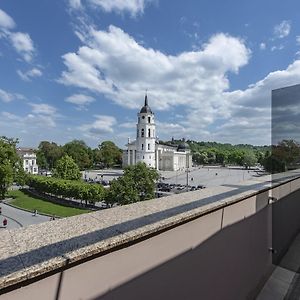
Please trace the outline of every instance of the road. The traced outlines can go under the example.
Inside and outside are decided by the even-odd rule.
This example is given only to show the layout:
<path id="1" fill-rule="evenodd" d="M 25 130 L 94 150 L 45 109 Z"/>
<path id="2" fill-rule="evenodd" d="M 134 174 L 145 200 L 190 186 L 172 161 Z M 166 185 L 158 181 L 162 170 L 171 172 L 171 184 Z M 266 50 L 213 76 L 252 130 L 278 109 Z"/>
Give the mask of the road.
<path id="1" fill-rule="evenodd" d="M 4 203 L 0 203 L 0 205 L 2 212 L 0 216 L 0 232 L 5 229 L 3 226 L 3 222 L 4 218 L 6 218 L 8 222 L 6 228 L 10 229 L 14 228 L 18 228 L 47 221 L 49 221 L 50 217 L 37 214 L 38 215 L 34 216 L 33 213 L 27 212 L 10 206 Z"/>

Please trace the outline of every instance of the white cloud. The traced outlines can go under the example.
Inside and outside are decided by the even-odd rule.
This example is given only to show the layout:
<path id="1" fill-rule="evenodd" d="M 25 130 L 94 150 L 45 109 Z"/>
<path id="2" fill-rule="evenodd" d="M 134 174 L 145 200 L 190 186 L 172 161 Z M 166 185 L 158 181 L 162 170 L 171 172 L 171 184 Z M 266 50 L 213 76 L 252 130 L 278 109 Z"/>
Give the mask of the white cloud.
<path id="1" fill-rule="evenodd" d="M 13 129 L 15 133 L 16 132 L 20 132 L 22 130 L 26 130 L 26 132 L 31 132 L 31 130 L 33 130 L 37 132 L 43 132 L 43 129 L 53 128 L 57 126 L 56 125 L 55 118 L 52 116 L 40 114 L 30 113 L 23 115 L 18 115 L 8 112 L 5 111 L 1 113 L 0 124 L 3 127 L 9 127 L 9 129 Z"/>
<path id="2" fill-rule="evenodd" d="M 137 43 L 134 39 L 119 28 L 110 25 L 108 31 L 100 31 L 90 28 L 89 32 L 81 35 L 83 46 L 79 48 L 78 53 L 68 53 L 62 57 L 67 68 L 61 75 L 60 82 L 102 94 L 119 105 L 139 110 L 143 102 L 143 90 L 149 89 L 149 103 L 153 111 L 169 109 L 171 118 L 164 122 L 158 122 L 157 134 L 163 139 L 169 139 L 172 135 L 178 138 L 183 137 L 199 140 L 215 140 L 234 143 L 268 144 L 270 140 L 270 122 L 271 90 L 300 82 L 300 60 L 297 60 L 284 70 L 276 71 L 271 73 L 263 79 L 243 90 L 228 91 L 229 87 L 228 72 L 238 73 L 241 67 L 248 63 L 251 53 L 243 40 L 221 33 L 214 35 L 197 51 L 182 52 L 177 55 L 168 55 L 157 50 L 145 47 Z M 82 125 L 81 129 L 86 136 L 93 137 L 100 132 L 108 134 L 113 132 L 113 126 L 106 126 L 97 119 L 94 123 Z M 173 108 L 180 107 L 181 118 L 176 118 L 172 112 Z M 119 127 L 130 128 L 130 124 L 124 123 Z M 131 136 L 135 135 L 134 129 Z"/>
<path id="3" fill-rule="evenodd" d="M 13 94 L 11 94 L 1 89 L 0 90 L 0 99 L 4 102 L 11 102 L 14 98 Z"/>
<path id="4" fill-rule="evenodd" d="M 4 29 L 13 29 L 15 27 L 15 23 L 13 19 L 6 13 L 2 10 L 0 8 L 0 30 L 1 28 Z"/>
<path id="5" fill-rule="evenodd" d="M 35 114 L 29 114 L 24 118 L 23 123 L 24 121 L 25 126 L 29 126 L 37 128 L 51 128 L 56 127 L 56 123 L 53 117 L 53 116 L 46 115 L 40 114 L 41 115 Z"/>
<path id="6" fill-rule="evenodd" d="M 282 21 L 282 22 L 274 27 L 274 36 L 277 38 L 283 38 L 289 35 L 291 28 L 291 21 L 285 20 Z"/>
<path id="7" fill-rule="evenodd" d="M 233 135 L 240 141 L 244 141 L 246 136 L 250 143 L 268 144 L 271 140 L 271 91 L 275 89 L 300 83 L 300 60 L 296 60 L 284 70 L 275 71 L 268 74 L 265 78 L 250 86 L 244 91 L 239 90 L 228 93 L 224 93 L 224 97 L 227 103 L 227 107 L 230 112 L 230 118 L 227 119 L 225 124 L 220 130 L 220 136 Z"/>
<path id="8" fill-rule="evenodd" d="M 259 44 L 261 45 L 259 46 L 261 50 L 265 50 L 266 48 L 266 43 L 263 42 Z"/>
<path id="9" fill-rule="evenodd" d="M 88 124 L 84 124 L 79 127 L 79 130 L 82 131 L 85 136 L 90 138 L 94 138 L 96 139 L 103 135 L 108 134 L 110 134 L 114 132 L 113 128 L 116 124 L 117 123 L 116 119 L 112 116 L 102 115 L 97 115 L 95 116 L 96 120 L 93 122 Z"/>
<path id="10" fill-rule="evenodd" d="M 17 70 L 17 74 L 19 75 L 22 80 L 27 81 L 31 81 L 31 79 L 35 77 L 39 77 L 43 74 L 41 70 L 36 68 L 34 68 L 26 72 L 22 72 L 21 70 Z"/>
<path id="11" fill-rule="evenodd" d="M 13 31 L 13 30 L 16 26 L 16 25 L 13 19 L 6 13 L 2 10 L 0 8 L 0 39 L 2 38 L 7 39 L 14 48 L 23 58 L 26 62 L 30 62 L 32 59 L 35 52 L 35 50 L 33 42 L 29 34 L 28 33 L 18 32 Z"/>
<path id="12" fill-rule="evenodd" d="M 275 51 L 284 49 L 284 45 L 282 44 L 281 44 L 277 46 L 272 46 L 271 49 L 272 52 Z"/>
<path id="13" fill-rule="evenodd" d="M 163 136 L 168 136 L 169 138 L 172 136 L 175 138 L 181 138 L 186 136 L 187 132 L 185 126 L 182 125 L 178 123 L 168 122 L 160 122 L 158 119 L 156 122 L 157 126 L 157 130 L 156 131 L 158 138 L 160 138 Z"/>
<path id="14" fill-rule="evenodd" d="M 118 104 L 132 108 L 138 108 L 141 103 L 141 92 L 147 87 L 151 94 L 151 102 L 155 109 L 167 109 L 174 105 L 190 105 L 197 106 L 200 102 L 207 101 L 207 96 L 225 90 L 229 87 L 226 72 L 232 72 L 237 73 L 240 67 L 247 64 L 250 56 L 250 51 L 244 44 L 242 40 L 221 33 L 214 36 L 198 51 L 184 52 L 176 56 L 168 55 L 156 50 L 139 45 L 134 39 L 119 28 L 111 25 L 107 31 L 97 31 L 91 28 L 88 34 L 81 36 L 86 45 L 79 48 L 78 53 L 67 53 L 63 57 L 67 70 L 63 72 L 59 81 L 66 85 L 71 85 L 86 89 L 103 94 Z"/>
<path id="15" fill-rule="evenodd" d="M 85 107 L 95 101 L 96 100 L 92 97 L 84 94 L 73 94 L 65 99 L 65 101 L 76 105 L 79 110 L 85 109 Z"/>
<path id="16" fill-rule="evenodd" d="M 54 115 L 56 112 L 58 110 L 54 107 L 48 104 L 42 103 L 43 104 L 30 103 L 30 105 L 32 108 L 32 112 L 35 114 L 50 115 Z"/>
<path id="17" fill-rule="evenodd" d="M 129 13 L 133 16 L 143 13 L 146 6 L 148 4 L 155 1 L 156 0 L 86 0 L 87 4 L 92 6 L 94 7 L 98 7 L 105 11 L 106 12 L 115 12 L 120 13 L 125 12 Z M 69 0 L 69 4 L 72 9 L 77 9 L 82 8 L 82 2 L 84 1 L 78 0 Z"/>
<path id="18" fill-rule="evenodd" d="M 130 129 L 135 128 L 136 128 L 136 123 L 135 123 L 136 121 L 134 120 L 130 122 L 126 122 L 119 124 L 119 127 L 124 128 Z"/>
<path id="19" fill-rule="evenodd" d="M 10 102 L 16 99 L 23 100 L 21 99 L 25 99 L 26 98 L 22 95 L 17 93 L 11 93 L 6 91 L 2 89 L 0 89 L 0 100 L 2 100 L 4 102 Z"/>
<path id="20" fill-rule="evenodd" d="M 14 121 L 19 119 L 19 117 L 11 113 L 7 112 L 6 113 L 5 111 L 1 113 L 2 117 L 8 120 Z"/>
<path id="21" fill-rule="evenodd" d="M 35 50 L 33 44 L 33 43 L 28 33 L 16 32 L 15 33 L 11 33 L 9 36 L 13 46 L 18 53 L 20 53 L 20 55 L 22 55 L 25 61 L 29 62 L 31 61 Z"/>
<path id="22" fill-rule="evenodd" d="M 69 4 L 72 9 L 78 9 L 82 7 L 81 2 L 81 0 L 69 0 Z"/>

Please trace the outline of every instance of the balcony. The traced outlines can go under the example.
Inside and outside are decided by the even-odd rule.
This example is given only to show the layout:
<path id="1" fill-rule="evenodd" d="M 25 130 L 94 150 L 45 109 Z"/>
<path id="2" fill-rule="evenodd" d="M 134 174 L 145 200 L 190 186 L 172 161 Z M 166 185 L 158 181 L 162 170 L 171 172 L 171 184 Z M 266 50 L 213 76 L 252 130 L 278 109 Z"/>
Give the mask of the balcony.
<path id="1" fill-rule="evenodd" d="M 100 299 L 256 299 L 267 299 L 272 277 L 277 274 L 279 266 L 292 241 L 298 234 L 300 227 L 299 213 L 300 209 L 300 169 L 272 176 L 264 176 L 238 184 L 228 185 L 175 195 L 143 202 L 49 222 L 14 230 L 2 230 L 0 242 L 0 287 L 1 299 Z"/>

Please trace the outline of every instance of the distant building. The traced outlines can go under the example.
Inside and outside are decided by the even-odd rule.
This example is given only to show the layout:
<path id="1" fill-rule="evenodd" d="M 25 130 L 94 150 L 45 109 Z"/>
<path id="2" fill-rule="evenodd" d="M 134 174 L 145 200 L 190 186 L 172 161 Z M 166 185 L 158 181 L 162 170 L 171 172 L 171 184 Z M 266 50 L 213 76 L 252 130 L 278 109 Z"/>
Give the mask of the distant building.
<path id="1" fill-rule="evenodd" d="M 27 148 L 17 148 L 17 152 L 18 154 L 21 158 L 23 162 L 23 167 L 25 172 L 32 174 L 38 174 L 38 166 L 36 160 L 36 154 L 34 150 L 35 149 Z"/>
<path id="2" fill-rule="evenodd" d="M 137 127 L 136 140 L 132 142 L 128 141 L 127 148 L 123 153 L 123 166 L 134 165 L 139 162 L 145 162 L 147 166 L 160 170 L 167 171 L 172 171 L 181 170 L 192 166 L 192 156 L 188 145 L 183 139 L 181 144 L 177 145 L 171 144 L 162 144 L 157 141 L 156 134 L 156 130 L 154 114 L 148 104 L 147 94 L 145 97 L 145 102 L 139 113 L 137 114 L 138 118 Z"/>

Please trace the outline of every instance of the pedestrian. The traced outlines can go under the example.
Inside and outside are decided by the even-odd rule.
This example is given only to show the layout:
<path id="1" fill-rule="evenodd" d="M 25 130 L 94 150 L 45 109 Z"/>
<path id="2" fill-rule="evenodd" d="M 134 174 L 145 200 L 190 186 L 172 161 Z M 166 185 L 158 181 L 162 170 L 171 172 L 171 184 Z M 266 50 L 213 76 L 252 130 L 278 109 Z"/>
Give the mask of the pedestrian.
<path id="1" fill-rule="evenodd" d="M 36 208 L 33 212 L 33 216 L 36 216 L 37 214 L 37 210 Z"/>
<path id="2" fill-rule="evenodd" d="M 4 218 L 3 221 L 3 226 L 6 227 L 8 222 L 6 218 Z"/>

